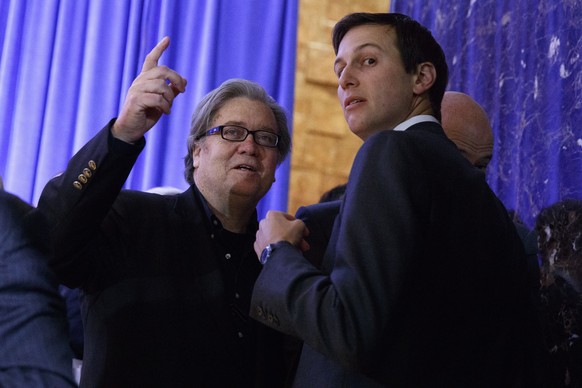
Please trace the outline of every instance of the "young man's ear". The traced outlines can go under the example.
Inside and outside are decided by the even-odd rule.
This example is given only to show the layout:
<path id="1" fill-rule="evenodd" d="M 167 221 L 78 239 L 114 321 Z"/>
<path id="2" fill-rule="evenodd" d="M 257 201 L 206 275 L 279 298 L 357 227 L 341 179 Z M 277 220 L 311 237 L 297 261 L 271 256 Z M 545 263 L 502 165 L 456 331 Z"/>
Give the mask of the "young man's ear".
<path id="1" fill-rule="evenodd" d="M 418 65 L 417 68 L 416 77 L 413 90 L 415 94 L 419 95 L 424 93 L 432 87 L 436 80 L 436 70 L 434 66 L 431 62 L 425 62 Z"/>

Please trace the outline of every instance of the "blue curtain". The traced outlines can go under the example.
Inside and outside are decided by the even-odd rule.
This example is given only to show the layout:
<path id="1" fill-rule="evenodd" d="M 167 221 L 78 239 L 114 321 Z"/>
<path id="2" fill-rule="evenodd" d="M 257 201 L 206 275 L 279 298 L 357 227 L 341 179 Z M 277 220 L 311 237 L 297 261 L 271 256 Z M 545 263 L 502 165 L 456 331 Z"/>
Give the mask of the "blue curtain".
<path id="1" fill-rule="evenodd" d="M 490 0 L 392 0 L 392 11 L 409 15 L 430 29 L 445 51 L 451 72 L 448 90 L 462 91 L 474 97 L 488 113 L 492 121 L 495 136 L 494 157 L 488 169 L 488 182 L 509 210 L 515 210 L 519 217 L 530 227 L 542 208 L 564 198 L 582 198 L 582 1 L 541 0 L 534 2 L 523 0 L 504 1 Z"/>
<path id="2" fill-rule="evenodd" d="M 159 62 L 176 70 L 189 81 L 186 93 L 178 97 L 169 116 L 164 116 L 146 136 L 148 143 L 126 184 L 127 188 L 142 190 L 157 186 L 172 186 L 184 189 L 188 186 L 183 177 L 183 158 L 186 152 L 186 141 L 192 112 L 202 96 L 228 78 L 238 77 L 258 81 L 285 108 L 292 123 L 298 0 L 133 0 L 98 1 L 86 0 L 1 0 L 0 8 L 0 172 L 7 190 L 34 204 L 49 179 L 64 170 L 70 157 L 113 117 L 118 114 L 129 86 L 140 70 L 144 57 L 164 35 L 170 36 L 171 43 Z M 258 206 L 260 217 L 269 209 L 286 210 L 290 161 L 279 166 L 273 188 Z"/>

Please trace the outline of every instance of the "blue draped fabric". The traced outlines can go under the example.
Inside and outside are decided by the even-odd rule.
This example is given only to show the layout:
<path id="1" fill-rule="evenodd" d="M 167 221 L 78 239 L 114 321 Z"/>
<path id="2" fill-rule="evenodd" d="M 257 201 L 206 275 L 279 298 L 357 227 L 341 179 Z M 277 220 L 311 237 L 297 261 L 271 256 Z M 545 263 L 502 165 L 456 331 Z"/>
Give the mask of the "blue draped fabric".
<path id="1" fill-rule="evenodd" d="M 0 4 L 0 150 L 0 172 L 7 190 L 32 203 L 36 203 L 45 184 L 53 176 L 64 170 L 70 157 L 114 116 L 119 112 L 130 84 L 139 73 L 145 56 L 163 36 L 170 35 L 171 45 L 162 56 L 160 63 L 176 70 L 188 80 L 187 92 L 176 99 L 170 115 L 164 116 L 146 136 L 147 145 L 126 183 L 127 188 L 143 190 L 158 186 L 172 186 L 185 189 L 183 158 L 186 152 L 186 140 L 193 111 L 198 101 L 209 91 L 228 78 L 247 78 L 258 82 L 287 110 L 290 126 L 292 122 L 298 0 L 123 0 L 107 1 L 73 0 L 2 0 Z M 287 210 L 289 163 L 288 159 L 276 172 L 277 181 L 259 206 L 260 217 L 269 209 Z"/>
<path id="2" fill-rule="evenodd" d="M 582 22 L 582 1 L 541 0 L 534 2 L 523 0 L 508 1 L 484 0 L 392 0 L 391 11 L 407 14 L 429 28 L 443 47 L 451 71 L 448 89 L 464 92 L 474 97 L 484 108 L 491 118 L 495 136 L 494 155 L 488 170 L 488 182 L 508 209 L 512 209 L 530 227 L 542 208 L 564 198 L 582 198 Z"/>

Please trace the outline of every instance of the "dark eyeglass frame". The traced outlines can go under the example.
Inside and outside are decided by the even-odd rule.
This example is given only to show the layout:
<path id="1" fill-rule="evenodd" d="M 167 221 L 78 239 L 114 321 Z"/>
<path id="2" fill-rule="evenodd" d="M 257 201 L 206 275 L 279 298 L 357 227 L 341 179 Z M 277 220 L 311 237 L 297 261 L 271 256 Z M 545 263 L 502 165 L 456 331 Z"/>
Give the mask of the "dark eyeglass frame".
<path id="1" fill-rule="evenodd" d="M 198 139 L 207 136 L 214 135 L 220 133 L 222 139 L 233 142 L 241 142 L 245 141 L 249 134 L 252 135 L 254 142 L 259 145 L 270 148 L 277 148 L 281 137 L 277 134 L 270 131 L 260 130 L 252 131 L 242 126 L 238 125 L 219 125 L 221 126 L 214 127 L 205 132 L 204 134 L 198 137 Z M 224 129 L 229 127 L 233 127 L 237 128 L 242 129 L 246 132 L 244 137 L 238 139 L 234 139 L 225 137 L 224 133 Z M 258 141 L 256 135 L 260 135 L 263 134 L 267 134 L 272 135 L 276 137 L 275 144 L 263 144 Z"/>

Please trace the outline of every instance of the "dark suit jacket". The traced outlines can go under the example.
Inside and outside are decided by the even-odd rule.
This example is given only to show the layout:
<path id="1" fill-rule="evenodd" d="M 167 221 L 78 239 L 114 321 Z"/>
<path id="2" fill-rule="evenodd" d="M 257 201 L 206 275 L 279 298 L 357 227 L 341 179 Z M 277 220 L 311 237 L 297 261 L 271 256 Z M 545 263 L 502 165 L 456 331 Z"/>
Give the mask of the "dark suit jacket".
<path id="1" fill-rule="evenodd" d="M 302 220 L 306 225 L 309 231 L 306 241 L 310 244 L 310 249 L 304 255 L 312 264 L 319 268 L 321 267 L 323 258 L 329 242 L 336 217 L 339 213 L 341 203 L 340 199 L 308 207 L 301 207 L 297 210 L 296 217 Z"/>
<path id="2" fill-rule="evenodd" d="M 73 157 L 64 173 L 49 183 L 41 196 L 39 207 L 53 224 L 52 236 L 55 244 L 53 264 L 65 286 L 82 288 L 85 342 L 81 385 L 94 387 L 163 386 L 173 387 L 214 386 L 218 387 L 250 385 L 246 376 L 257 376 L 256 386 L 278 386 L 282 381 L 281 358 L 276 351 L 281 335 L 258 324 L 252 325 L 258 362 L 250 362 L 238 352 L 238 343 L 248 339 L 239 337 L 234 329 L 232 313 L 209 229 L 207 216 L 192 187 L 183 194 L 168 196 L 132 191 L 120 190 L 142 147 L 134 147 L 112 139 L 107 126 Z M 240 271 L 248 271 L 256 278 L 261 268 L 253 252 L 253 259 L 242 262 Z M 250 295 L 252 284 L 244 291 Z"/>
<path id="3" fill-rule="evenodd" d="M 69 343 L 75 359 L 82 360 L 83 356 L 83 350 L 84 336 L 80 306 L 80 290 L 76 288 L 72 289 L 60 284 L 59 289 L 59 294 L 64 298 L 67 315 L 67 320 L 69 328 L 68 332 L 69 334 Z"/>
<path id="4" fill-rule="evenodd" d="M 494 387 L 516 386 L 523 381 L 526 340 L 520 332 L 528 320 L 524 306 L 528 303 L 526 264 L 522 246 L 506 210 L 487 185 L 482 174 L 469 165 L 436 123 L 419 123 L 404 132 L 386 131 L 370 137 L 357 154 L 346 191 L 324 260 L 322 272 L 304 259 L 296 248 L 286 244 L 274 251 L 255 284 L 251 314 L 271 327 L 300 337 L 305 343 L 295 385 L 323 387 L 384 385 L 398 387 Z"/>
<path id="5" fill-rule="evenodd" d="M 43 248 L 35 238 L 37 232 L 32 229 L 40 225 L 30 217 L 31 206 L 15 196 L 0 190 L 0 386 L 5 387 L 33 386 L 38 387 L 76 387 L 72 374 L 72 355 L 68 343 L 64 304 L 57 291 L 57 281 L 55 275 L 49 270 L 48 261 Z"/>

